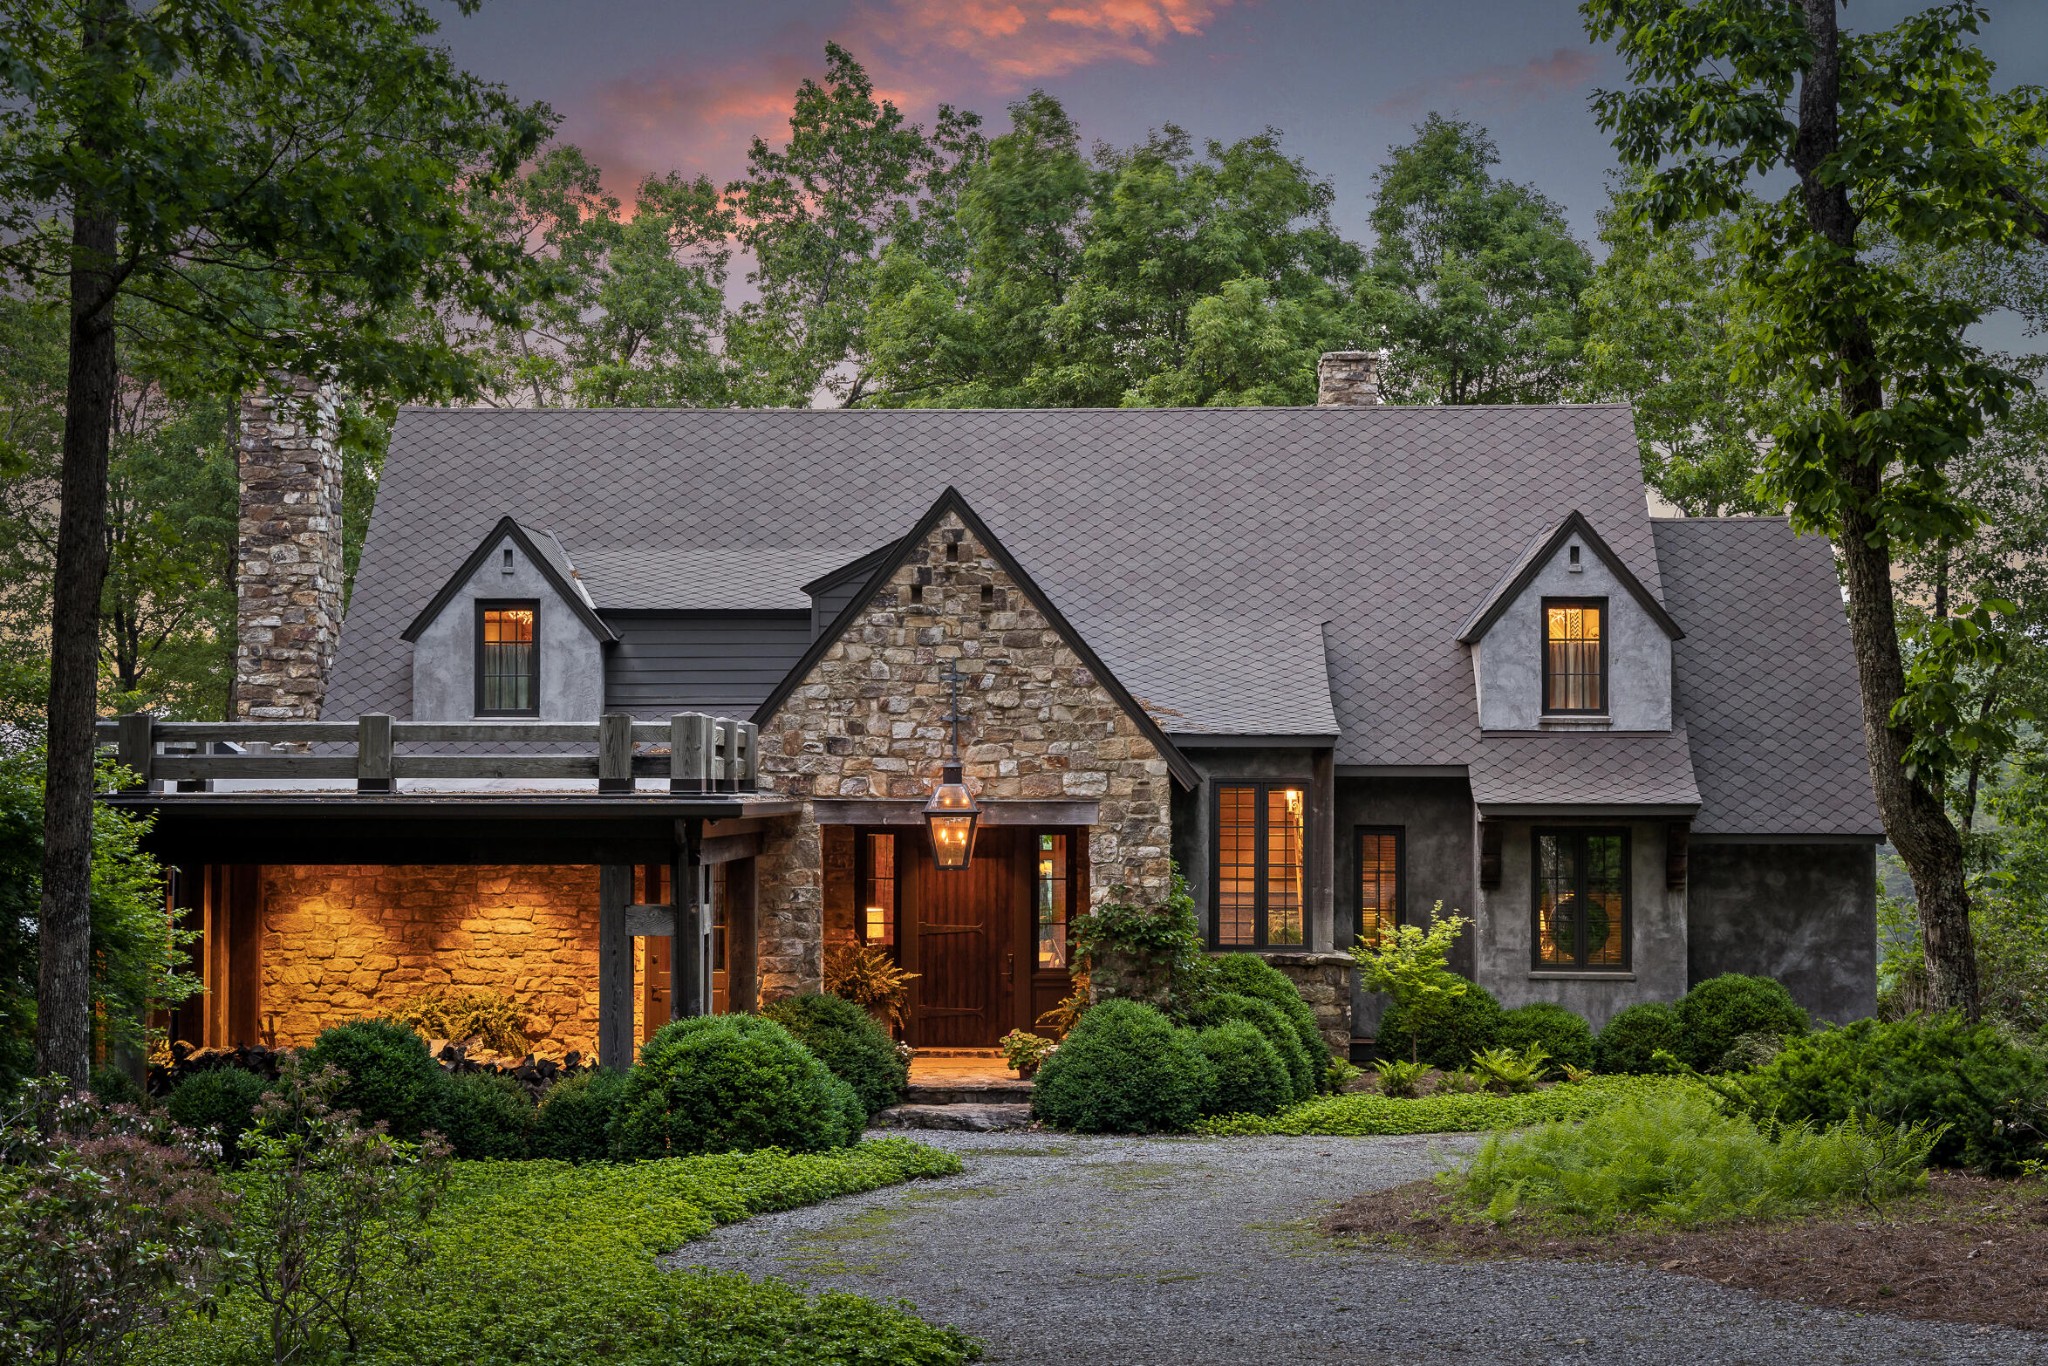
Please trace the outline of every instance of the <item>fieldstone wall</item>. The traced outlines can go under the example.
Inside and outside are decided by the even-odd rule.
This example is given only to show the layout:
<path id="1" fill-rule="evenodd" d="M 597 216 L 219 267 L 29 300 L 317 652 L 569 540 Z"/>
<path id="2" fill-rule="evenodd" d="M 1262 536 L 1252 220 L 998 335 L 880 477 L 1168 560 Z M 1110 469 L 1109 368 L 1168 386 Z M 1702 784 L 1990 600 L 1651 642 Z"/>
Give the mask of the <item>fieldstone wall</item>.
<path id="1" fill-rule="evenodd" d="M 240 720 L 318 720 L 339 635 L 343 600 L 342 470 L 336 441 L 334 390 L 297 380 L 288 395 L 249 395 L 242 402 L 239 444 L 240 494 L 236 583 L 238 608 L 235 714 Z"/>
<path id="2" fill-rule="evenodd" d="M 1337 351 L 1323 354 L 1319 359 L 1317 406 L 1379 406 L 1383 401 L 1381 382 L 1382 357 L 1378 352 L 1356 351 Z"/>
<path id="3" fill-rule="evenodd" d="M 962 751 L 967 782 L 980 800 L 1095 800 L 1099 813 L 1089 846 L 1091 895 L 1099 902 L 1120 882 L 1140 901 L 1164 901 L 1170 882 L 1169 768 L 1161 754 L 1047 618 L 957 517 L 948 513 L 760 731 L 762 784 L 797 798 L 924 798 L 950 750 L 948 662 L 961 671 Z M 767 840 L 760 866 L 763 999 L 817 988 L 826 899 L 820 831 L 807 810 Z"/>
<path id="4" fill-rule="evenodd" d="M 304 1046 L 329 1025 L 388 1012 L 412 996 L 438 986 L 504 992 L 528 1009 L 536 1051 L 555 1056 L 594 1050 L 598 1028 L 597 868 L 452 866 L 273 866 L 265 868 L 261 1016 L 280 1046 Z"/>
<path id="5" fill-rule="evenodd" d="M 1348 954 L 1312 952 L 1296 953 L 1276 952 L 1263 955 L 1266 961 L 1289 978 L 1315 1013 L 1318 1025 L 1335 1059 L 1348 1060 L 1352 1034 L 1353 988 L 1357 966 Z"/>

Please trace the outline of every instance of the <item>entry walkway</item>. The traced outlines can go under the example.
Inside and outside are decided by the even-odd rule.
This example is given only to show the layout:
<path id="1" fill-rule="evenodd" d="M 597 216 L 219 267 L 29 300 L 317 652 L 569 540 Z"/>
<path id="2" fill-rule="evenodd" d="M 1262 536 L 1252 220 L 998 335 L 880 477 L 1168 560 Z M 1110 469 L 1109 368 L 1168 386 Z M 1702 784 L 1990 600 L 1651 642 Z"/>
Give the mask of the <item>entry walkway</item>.
<path id="1" fill-rule="evenodd" d="M 1419 1178 L 1439 1168 L 1439 1154 L 1469 1152 L 1472 1138 L 1092 1139 L 1045 1133 L 930 1133 L 917 1138 L 960 1153 L 965 1172 L 726 1226 L 668 1260 L 907 1301 L 922 1316 L 952 1324 L 986 1341 L 989 1362 L 1187 1366 L 1198 1363 L 1616 1362 L 1796 1366 L 1871 1361 L 2003 1363 L 2048 1361 L 2048 1337 L 1849 1314 L 1758 1298 L 1684 1277 L 1631 1267 L 1535 1262 L 1441 1264 L 1330 1243 L 1311 1222 L 1337 1199 Z"/>

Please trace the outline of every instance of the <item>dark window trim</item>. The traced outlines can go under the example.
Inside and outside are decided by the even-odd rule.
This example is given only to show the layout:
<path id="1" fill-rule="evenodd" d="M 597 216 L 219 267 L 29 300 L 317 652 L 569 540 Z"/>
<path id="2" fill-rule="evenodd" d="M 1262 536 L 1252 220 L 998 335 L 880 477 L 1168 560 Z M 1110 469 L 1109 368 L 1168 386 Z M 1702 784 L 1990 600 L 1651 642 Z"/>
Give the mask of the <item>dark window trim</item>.
<path id="1" fill-rule="evenodd" d="M 855 826 L 854 914 L 856 942 L 866 946 L 880 947 L 900 964 L 904 935 L 902 916 L 904 870 L 907 836 L 921 833 L 909 826 Z M 886 945 L 876 945 L 866 937 L 865 916 L 868 890 L 874 871 L 871 836 L 887 835 L 895 839 L 892 903 L 888 910 L 890 921 L 890 942 Z"/>
<path id="2" fill-rule="evenodd" d="M 1363 889 L 1363 845 L 1368 836 L 1392 836 L 1394 843 L 1395 881 L 1393 926 L 1397 927 L 1404 923 L 1407 897 L 1406 876 L 1407 868 L 1405 826 L 1377 825 L 1354 826 L 1354 861 L 1352 869 L 1352 894 L 1354 914 L 1354 943 L 1363 938 L 1365 911 Z"/>
<path id="3" fill-rule="evenodd" d="M 1633 878 L 1632 833 L 1627 827 L 1604 826 L 1532 827 L 1530 834 L 1530 889 L 1531 971 L 1540 972 L 1632 973 L 1632 888 Z M 1619 836 L 1621 843 L 1622 877 L 1622 904 L 1621 927 L 1622 955 L 1620 964 L 1587 964 L 1583 914 L 1577 922 L 1574 935 L 1575 951 L 1572 962 L 1566 963 L 1546 961 L 1542 956 L 1540 913 L 1541 877 L 1540 841 L 1546 837 L 1586 838 L 1595 836 Z M 1575 890 L 1583 905 L 1586 861 L 1582 852 L 1577 861 L 1579 885 Z"/>
<path id="4" fill-rule="evenodd" d="M 1542 714 L 1558 716 L 1610 714 L 1609 643 L 1611 620 L 1608 597 L 1546 597 L 1541 599 L 1539 627 L 1541 662 Z M 1550 706 L 1552 673 L 1550 642 L 1548 634 L 1548 611 L 1552 606 L 1594 608 L 1599 612 L 1599 706 L 1587 708 L 1564 708 Z"/>
<path id="5" fill-rule="evenodd" d="M 536 599 L 478 599 L 475 605 L 473 664 L 475 701 L 475 715 L 479 717 L 539 717 L 541 703 L 540 677 L 541 633 L 540 602 Z M 533 706 L 523 709 L 490 709 L 485 707 L 485 671 L 484 667 L 485 625 L 488 611 L 530 608 L 534 617 L 534 635 L 529 673 Z"/>
<path id="6" fill-rule="evenodd" d="M 1308 949 L 1311 909 L 1308 880 L 1314 861 L 1314 841 L 1319 837 L 1308 815 L 1308 795 L 1313 789 L 1312 778 L 1284 778 L 1267 780 L 1213 779 L 1209 803 L 1209 848 L 1210 888 L 1207 936 L 1211 948 L 1223 951 L 1264 952 L 1302 952 Z M 1254 877 L 1255 895 L 1253 913 L 1254 943 L 1222 943 L 1220 932 L 1221 872 L 1221 801 L 1224 788 L 1251 788 L 1254 792 Z M 1298 789 L 1303 793 L 1304 809 L 1301 858 L 1302 932 L 1301 943 L 1270 943 L 1267 899 L 1270 865 L 1268 794 L 1274 790 Z"/>

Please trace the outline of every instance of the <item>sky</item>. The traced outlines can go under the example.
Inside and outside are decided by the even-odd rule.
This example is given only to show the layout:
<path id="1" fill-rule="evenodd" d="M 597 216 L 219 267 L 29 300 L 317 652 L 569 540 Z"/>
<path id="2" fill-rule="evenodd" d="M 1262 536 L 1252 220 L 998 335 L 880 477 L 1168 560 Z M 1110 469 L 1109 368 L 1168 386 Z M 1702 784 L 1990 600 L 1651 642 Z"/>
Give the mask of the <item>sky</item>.
<path id="1" fill-rule="evenodd" d="M 1335 186 L 1338 227 L 1365 241 L 1373 173 L 1430 110 L 1472 119 L 1491 131 L 1502 153 L 1498 174 L 1536 186 L 1561 206 L 1577 235 L 1591 243 L 1614 156 L 1587 103 L 1595 88 L 1622 84 L 1619 58 L 1586 38 L 1574 0 L 489 0 L 467 18 L 446 3 L 442 40 L 465 67 L 561 114 L 560 138 L 580 145 L 623 193 L 648 172 L 705 173 L 722 182 L 741 172 L 750 137 L 780 138 L 798 81 L 822 73 L 824 43 L 837 40 L 865 64 L 881 93 L 924 124 L 941 101 L 978 112 L 994 132 L 1007 127 L 1006 106 L 1038 87 L 1062 100 L 1087 140 L 1129 145 L 1166 122 L 1227 141 L 1275 126 L 1288 149 Z M 1999 81 L 2048 84 L 2048 0 L 1991 0 L 1982 45 L 1999 63 Z M 1850 0 L 1843 21 L 1852 28 L 1879 28 L 1922 6 L 1912 0 Z"/>

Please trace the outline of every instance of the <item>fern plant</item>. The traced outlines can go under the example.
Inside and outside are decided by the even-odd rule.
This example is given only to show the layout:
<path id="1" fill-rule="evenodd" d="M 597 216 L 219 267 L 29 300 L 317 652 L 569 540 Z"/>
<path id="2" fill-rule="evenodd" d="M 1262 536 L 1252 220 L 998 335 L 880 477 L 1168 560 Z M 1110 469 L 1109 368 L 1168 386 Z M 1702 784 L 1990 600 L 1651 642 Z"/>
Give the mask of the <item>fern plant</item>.
<path id="1" fill-rule="evenodd" d="M 528 1012 L 513 999 L 495 991 L 434 989 L 414 996 L 399 1004 L 392 1017 L 409 1025 L 429 1039 L 438 1038 L 460 1043 L 472 1043 L 489 1051 L 512 1056 L 522 1055 L 531 1047 Z"/>
<path id="2" fill-rule="evenodd" d="M 1481 1075 L 1485 1089 L 1498 1094 L 1515 1094 L 1533 1091 L 1546 1072 L 1550 1056 L 1539 1044 L 1533 1044 L 1520 1051 L 1505 1046 L 1477 1051 L 1473 1054 L 1473 1068 Z"/>
<path id="3" fill-rule="evenodd" d="M 823 984 L 826 991 L 862 1007 L 882 1022 L 898 1028 L 907 1025 L 910 983 L 921 975 L 904 972 L 883 949 L 865 944 L 842 944 L 827 952 L 823 966 Z"/>
<path id="4" fill-rule="evenodd" d="M 1386 1097 L 1407 1099 L 1416 1097 L 1419 1092 L 1419 1083 L 1428 1070 L 1426 1065 L 1412 1060 L 1382 1059 L 1373 1063 L 1379 1079 L 1378 1085 L 1380 1093 Z"/>

